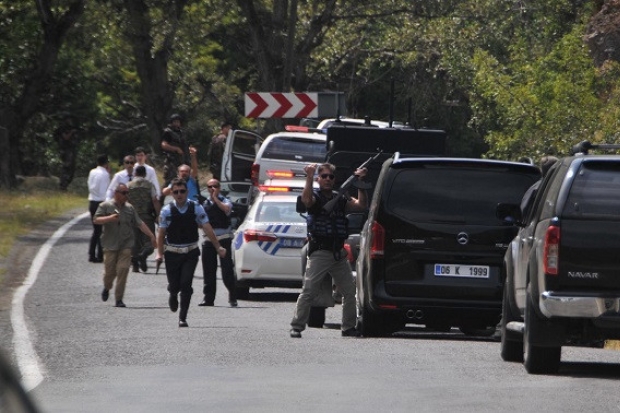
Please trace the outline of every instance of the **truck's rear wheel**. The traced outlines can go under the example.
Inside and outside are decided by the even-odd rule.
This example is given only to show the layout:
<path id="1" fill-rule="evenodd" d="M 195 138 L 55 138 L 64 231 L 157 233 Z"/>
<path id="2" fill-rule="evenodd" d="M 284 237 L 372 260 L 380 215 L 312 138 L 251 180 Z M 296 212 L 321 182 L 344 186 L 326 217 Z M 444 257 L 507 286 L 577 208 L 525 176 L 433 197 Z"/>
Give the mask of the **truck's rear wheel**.
<path id="1" fill-rule="evenodd" d="M 559 369 L 561 358 L 561 346 L 555 346 L 549 347 L 537 345 L 532 343 L 531 331 L 541 331 L 543 322 L 535 312 L 531 298 L 528 295 L 525 311 L 524 348 L 524 365 L 527 372 L 531 374 L 555 374 Z"/>

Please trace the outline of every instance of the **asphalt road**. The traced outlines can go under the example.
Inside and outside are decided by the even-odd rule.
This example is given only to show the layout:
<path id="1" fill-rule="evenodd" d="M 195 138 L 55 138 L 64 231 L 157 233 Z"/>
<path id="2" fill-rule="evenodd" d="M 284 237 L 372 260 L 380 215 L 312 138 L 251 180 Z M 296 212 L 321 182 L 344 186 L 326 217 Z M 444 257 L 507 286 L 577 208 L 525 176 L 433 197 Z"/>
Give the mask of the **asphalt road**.
<path id="1" fill-rule="evenodd" d="M 529 376 L 520 364 L 502 362 L 498 343 L 488 339 L 466 337 L 454 329 L 449 334 L 430 333 L 414 325 L 388 339 L 340 337 L 340 306 L 327 311 L 328 328 L 305 330 L 302 339 L 290 339 L 288 332 L 297 291 L 277 289 L 253 290 L 250 299 L 239 301 L 239 308 L 228 307 L 226 290 L 220 282 L 215 307 L 198 307 L 202 286 L 202 272 L 199 266 L 194 283 L 195 297 L 189 312 L 187 329 L 177 328 L 177 317 L 168 308 L 165 273 L 154 274 L 152 255 L 148 274 L 130 273 L 125 299 L 128 308 L 113 308 L 113 294 L 105 304 L 100 298 L 102 265 L 87 262 L 87 243 L 92 229 L 88 219 L 81 219 L 62 236 L 50 250 L 42 269 L 24 299 L 25 326 L 32 342 L 42 379 L 30 393 L 44 412 L 312 412 L 488 412 L 507 411 L 620 412 L 620 353 L 611 350 L 564 348 L 561 370 L 556 376 Z M 14 359 L 23 352 L 22 343 L 13 343 L 13 330 L 2 312 L 0 343 Z"/>

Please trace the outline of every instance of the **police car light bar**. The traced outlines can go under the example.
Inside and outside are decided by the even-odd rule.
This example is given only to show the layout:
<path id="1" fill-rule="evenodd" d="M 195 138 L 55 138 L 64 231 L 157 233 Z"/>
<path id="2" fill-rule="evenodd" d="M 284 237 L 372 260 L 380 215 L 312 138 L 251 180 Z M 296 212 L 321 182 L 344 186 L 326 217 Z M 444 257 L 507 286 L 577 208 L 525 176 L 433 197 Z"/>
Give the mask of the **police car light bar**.
<path id="1" fill-rule="evenodd" d="M 276 186 L 260 185 L 258 189 L 262 192 L 290 192 L 292 188 L 288 187 Z"/>
<path id="2" fill-rule="evenodd" d="M 292 125 L 286 125 L 285 128 L 286 131 L 291 132 L 313 133 L 325 133 L 327 132 L 323 129 L 311 128 L 306 126 Z"/>
<path id="3" fill-rule="evenodd" d="M 266 174 L 268 178 L 279 179 L 287 179 L 294 178 L 295 176 L 294 172 L 290 170 L 286 171 L 287 170 L 268 170 L 267 169 Z"/>

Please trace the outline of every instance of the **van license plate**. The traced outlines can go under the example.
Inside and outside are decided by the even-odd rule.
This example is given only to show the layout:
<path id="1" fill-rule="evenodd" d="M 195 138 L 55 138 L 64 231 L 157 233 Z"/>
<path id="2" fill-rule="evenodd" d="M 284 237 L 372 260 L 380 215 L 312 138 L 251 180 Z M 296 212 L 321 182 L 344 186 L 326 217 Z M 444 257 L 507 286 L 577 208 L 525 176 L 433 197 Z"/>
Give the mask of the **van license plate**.
<path id="1" fill-rule="evenodd" d="M 490 273 L 489 266 L 474 266 L 470 265 L 448 264 L 434 264 L 434 275 L 444 277 L 455 277 L 478 278 L 489 278 Z"/>

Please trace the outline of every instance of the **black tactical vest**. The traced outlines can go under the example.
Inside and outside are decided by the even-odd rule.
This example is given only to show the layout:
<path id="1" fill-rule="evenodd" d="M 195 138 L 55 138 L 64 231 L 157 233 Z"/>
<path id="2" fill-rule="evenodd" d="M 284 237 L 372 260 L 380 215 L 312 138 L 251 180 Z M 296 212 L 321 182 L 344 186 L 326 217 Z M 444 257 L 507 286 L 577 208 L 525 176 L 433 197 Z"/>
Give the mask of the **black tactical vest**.
<path id="1" fill-rule="evenodd" d="M 223 211 L 214 203 L 207 199 L 203 206 L 208 216 L 210 224 L 214 228 L 230 228 L 231 223 L 230 217 Z M 225 199 L 221 195 L 217 197 L 221 200 Z"/>
<path id="2" fill-rule="evenodd" d="M 334 239 L 343 240 L 348 237 L 347 221 L 345 211 L 347 200 L 344 196 L 339 199 L 332 211 L 329 213 L 323 210 L 323 206 L 330 200 L 322 195 L 319 190 L 314 190 L 313 194 L 317 201 L 308 211 L 308 220 L 307 218 L 308 233 L 313 240 L 319 240 Z M 334 191 L 333 196 L 338 195 Z"/>
<path id="3" fill-rule="evenodd" d="M 167 230 L 166 239 L 167 243 L 171 245 L 184 245 L 197 242 L 199 238 L 198 233 L 198 228 L 196 222 L 195 206 L 194 202 L 188 200 L 188 208 L 185 213 L 181 214 L 172 201 L 170 205 L 171 214 L 168 218 L 169 221 Z"/>

